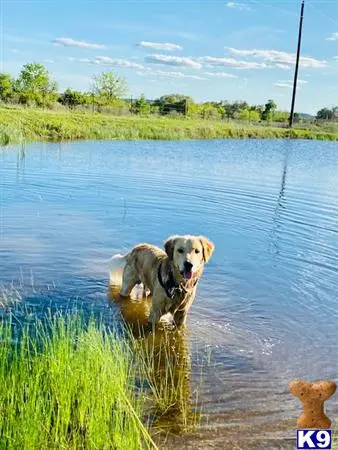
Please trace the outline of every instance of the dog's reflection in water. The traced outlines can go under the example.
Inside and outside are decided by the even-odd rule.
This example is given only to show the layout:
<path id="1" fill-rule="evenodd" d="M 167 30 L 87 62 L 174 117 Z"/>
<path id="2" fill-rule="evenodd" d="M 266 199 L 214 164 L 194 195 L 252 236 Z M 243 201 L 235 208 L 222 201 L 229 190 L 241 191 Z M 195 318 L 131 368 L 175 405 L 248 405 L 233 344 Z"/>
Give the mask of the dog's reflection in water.
<path id="1" fill-rule="evenodd" d="M 151 394 L 150 417 L 153 426 L 169 433 L 179 433 L 188 429 L 197 423 L 198 415 L 192 405 L 190 378 L 191 363 L 189 352 L 187 331 L 186 327 L 180 330 L 166 326 L 157 327 L 155 331 L 148 322 L 148 318 L 151 306 L 151 297 L 142 297 L 142 293 L 137 293 L 138 298 L 124 297 L 119 297 L 119 287 L 109 286 L 109 302 L 119 307 L 121 315 L 127 327 L 131 330 L 136 351 L 141 356 L 142 366 L 139 371 L 141 382 L 148 386 Z"/>

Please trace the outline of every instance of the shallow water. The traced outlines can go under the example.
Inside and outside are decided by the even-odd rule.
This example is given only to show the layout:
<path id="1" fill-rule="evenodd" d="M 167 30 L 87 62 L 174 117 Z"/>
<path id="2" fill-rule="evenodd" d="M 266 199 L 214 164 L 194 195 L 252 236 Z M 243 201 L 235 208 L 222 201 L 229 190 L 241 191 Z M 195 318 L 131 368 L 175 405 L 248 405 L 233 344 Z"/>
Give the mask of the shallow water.
<path id="1" fill-rule="evenodd" d="M 43 312 L 47 307 L 78 303 L 102 313 L 108 320 L 121 314 L 119 307 L 107 301 L 108 262 L 111 254 L 124 252 L 134 244 L 145 241 L 160 245 L 169 234 L 205 234 L 215 242 L 216 250 L 199 285 L 197 297 L 188 320 L 188 335 L 185 339 L 193 358 L 191 389 L 199 388 L 201 401 L 210 418 L 203 424 L 204 447 L 229 448 L 219 443 L 238 434 L 252 439 L 252 423 L 260 433 L 268 430 L 268 423 L 277 443 L 264 446 L 258 436 L 241 448 L 293 448 L 293 442 L 282 439 L 294 436 L 294 422 L 300 411 L 299 403 L 288 393 L 287 383 L 298 376 L 307 379 L 338 378 L 338 304 L 338 149 L 335 143 L 300 141 L 228 141 L 156 142 L 81 142 L 62 144 L 39 144 L 0 150 L 0 285 L 7 289 L 14 285 L 33 312 Z M 328 416 L 338 419 L 338 395 L 327 402 Z M 199 356 L 209 359 L 208 368 L 204 368 L 203 386 L 199 384 Z M 129 311 L 129 319 L 135 318 L 140 312 Z M 195 449 L 198 443 L 191 436 L 191 444 Z M 207 431 L 215 425 L 218 433 Z"/>

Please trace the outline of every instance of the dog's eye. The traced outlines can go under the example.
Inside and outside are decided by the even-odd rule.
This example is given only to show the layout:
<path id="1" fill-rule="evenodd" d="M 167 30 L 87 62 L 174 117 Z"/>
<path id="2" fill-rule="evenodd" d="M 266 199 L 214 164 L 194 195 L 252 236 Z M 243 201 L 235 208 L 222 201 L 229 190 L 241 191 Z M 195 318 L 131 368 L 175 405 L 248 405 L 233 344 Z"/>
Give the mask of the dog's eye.
<path id="1" fill-rule="evenodd" d="M 199 249 L 195 249 L 195 253 L 198 254 L 200 253 L 200 250 Z"/>
<path id="2" fill-rule="evenodd" d="M 179 254 L 180 252 L 181 254 L 185 251 L 184 250 L 180 248 L 177 250 Z"/>

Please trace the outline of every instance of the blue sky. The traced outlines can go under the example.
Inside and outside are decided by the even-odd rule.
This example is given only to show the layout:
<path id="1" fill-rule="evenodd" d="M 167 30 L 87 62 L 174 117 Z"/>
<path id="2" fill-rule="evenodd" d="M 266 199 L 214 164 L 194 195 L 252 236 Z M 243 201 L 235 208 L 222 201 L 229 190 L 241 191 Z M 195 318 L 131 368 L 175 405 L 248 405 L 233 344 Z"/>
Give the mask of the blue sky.
<path id="1" fill-rule="evenodd" d="M 99 1 L 2 0 L 2 24 L 0 70 L 16 75 L 24 63 L 34 61 L 44 63 L 62 90 L 68 87 L 81 90 L 89 89 L 92 76 L 105 70 L 113 70 L 127 78 L 130 96 L 135 97 L 143 93 L 150 99 L 168 93 L 179 93 L 190 95 L 197 101 L 216 100 L 244 100 L 254 104 L 262 104 L 272 97 L 281 109 L 289 109 L 298 29 L 300 4 L 298 0 L 203 1 L 197 0 Z M 301 63 L 296 107 L 297 111 L 313 113 L 322 107 L 338 104 L 338 0 L 306 0 Z"/>

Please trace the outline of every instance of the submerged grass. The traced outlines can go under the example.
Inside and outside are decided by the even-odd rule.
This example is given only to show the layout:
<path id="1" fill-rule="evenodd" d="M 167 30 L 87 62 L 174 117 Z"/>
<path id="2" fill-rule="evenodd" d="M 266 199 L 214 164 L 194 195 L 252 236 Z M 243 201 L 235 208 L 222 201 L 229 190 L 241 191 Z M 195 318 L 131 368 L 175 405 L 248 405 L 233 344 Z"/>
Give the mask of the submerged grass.
<path id="1" fill-rule="evenodd" d="M 232 124 L 221 121 L 178 118 L 170 118 L 158 117 L 154 118 L 138 117 L 117 117 L 96 113 L 43 111 L 31 109 L 0 108 L 0 145 L 5 145 L 36 141 L 59 141 L 83 139 L 155 140 L 213 139 L 232 138 L 263 138 L 338 140 L 338 133 L 334 131 L 328 131 L 316 128 L 295 128 L 291 129 Z"/>
<path id="2" fill-rule="evenodd" d="M 143 413 L 144 401 L 141 395 L 136 395 L 134 386 L 135 372 L 131 348 L 126 342 L 92 321 L 85 325 L 82 320 L 69 315 L 65 317 L 57 316 L 45 323 L 37 322 L 32 329 L 25 327 L 19 340 L 10 322 L 3 322 L 0 326 L 0 447 L 8 450 L 15 449 L 126 449 L 157 448 L 141 419 Z"/>
<path id="3" fill-rule="evenodd" d="M 191 359 L 187 339 L 186 330 L 167 331 L 163 329 L 158 331 L 154 334 L 143 335 L 142 339 L 132 339 L 134 352 L 137 357 L 137 372 L 147 384 L 150 399 L 148 413 L 151 420 L 151 426 L 154 433 L 181 434 L 194 429 L 199 425 L 201 416 L 201 407 L 197 404 L 198 399 L 197 395 L 192 396 L 191 377 Z M 201 387 L 201 382 L 195 391 Z"/>

